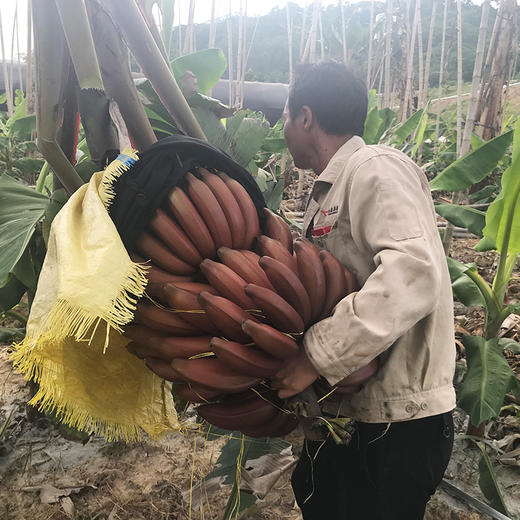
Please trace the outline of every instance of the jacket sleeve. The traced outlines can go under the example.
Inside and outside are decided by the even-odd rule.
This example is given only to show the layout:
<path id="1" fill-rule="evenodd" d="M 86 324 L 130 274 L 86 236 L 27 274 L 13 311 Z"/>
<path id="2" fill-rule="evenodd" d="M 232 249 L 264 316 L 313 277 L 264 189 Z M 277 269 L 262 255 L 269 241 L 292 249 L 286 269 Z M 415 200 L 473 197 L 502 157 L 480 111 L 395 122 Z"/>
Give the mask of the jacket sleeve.
<path id="1" fill-rule="evenodd" d="M 330 317 L 316 323 L 305 333 L 303 343 L 310 360 L 321 375 L 332 385 L 366 364 L 388 348 L 401 336 L 435 308 L 440 292 L 441 270 L 437 248 L 439 247 L 437 231 L 431 210 L 431 202 L 423 191 L 417 174 L 411 166 L 393 156 L 378 156 L 365 161 L 353 174 L 346 194 L 352 239 L 359 250 L 365 252 L 368 259 L 372 259 L 375 269 L 358 292 L 352 293 L 339 302 Z M 338 219 L 338 233 L 345 232 L 345 219 Z"/>

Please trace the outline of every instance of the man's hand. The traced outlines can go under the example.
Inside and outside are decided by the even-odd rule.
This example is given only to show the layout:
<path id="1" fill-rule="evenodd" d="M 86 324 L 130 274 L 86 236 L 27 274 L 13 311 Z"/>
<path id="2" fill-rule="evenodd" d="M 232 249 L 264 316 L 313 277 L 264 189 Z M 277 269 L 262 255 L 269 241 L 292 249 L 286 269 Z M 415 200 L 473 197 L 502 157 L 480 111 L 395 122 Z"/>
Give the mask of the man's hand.
<path id="1" fill-rule="evenodd" d="M 278 395 L 282 399 L 291 397 L 299 393 L 312 384 L 319 376 L 319 374 L 310 361 L 303 347 L 300 353 L 294 357 L 287 360 L 283 368 L 276 373 L 272 380 L 272 387 L 279 390 Z"/>

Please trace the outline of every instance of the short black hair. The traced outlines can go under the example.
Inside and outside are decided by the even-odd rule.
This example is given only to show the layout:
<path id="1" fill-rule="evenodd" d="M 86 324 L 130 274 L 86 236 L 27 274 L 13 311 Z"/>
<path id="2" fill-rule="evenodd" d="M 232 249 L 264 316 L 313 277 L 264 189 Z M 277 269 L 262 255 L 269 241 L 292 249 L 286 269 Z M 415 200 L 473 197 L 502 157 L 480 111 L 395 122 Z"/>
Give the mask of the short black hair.
<path id="1" fill-rule="evenodd" d="M 288 105 L 291 119 L 296 117 L 305 104 L 310 108 L 320 127 L 327 133 L 337 135 L 344 135 L 348 134 L 362 136 L 364 132 L 364 125 L 367 113 L 368 96 L 366 87 L 364 82 L 356 76 L 350 68 L 341 63 L 333 61 L 327 61 L 314 64 L 301 64 L 296 68 L 294 78 L 289 88 Z"/>

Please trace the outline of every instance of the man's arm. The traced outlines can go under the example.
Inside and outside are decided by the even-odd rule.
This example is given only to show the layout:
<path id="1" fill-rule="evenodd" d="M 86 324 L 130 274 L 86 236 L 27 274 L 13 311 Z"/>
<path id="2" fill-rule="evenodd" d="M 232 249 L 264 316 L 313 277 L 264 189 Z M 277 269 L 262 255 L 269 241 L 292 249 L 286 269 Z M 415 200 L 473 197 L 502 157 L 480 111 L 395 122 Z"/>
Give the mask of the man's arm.
<path id="1" fill-rule="evenodd" d="M 358 248 L 365 251 L 372 258 L 376 268 L 359 291 L 351 294 L 338 303 L 332 315 L 309 328 L 303 339 L 304 352 L 277 375 L 275 385 L 281 389 L 280 396 L 287 397 L 301 390 L 301 386 L 311 380 L 312 372 L 310 365 L 332 385 L 367 364 L 390 346 L 416 323 L 432 311 L 438 300 L 441 272 L 432 235 L 434 231 L 431 212 L 423 209 L 428 207 L 415 171 L 394 157 L 383 156 L 368 160 L 354 173 L 351 188 L 348 194 L 352 237 Z"/>

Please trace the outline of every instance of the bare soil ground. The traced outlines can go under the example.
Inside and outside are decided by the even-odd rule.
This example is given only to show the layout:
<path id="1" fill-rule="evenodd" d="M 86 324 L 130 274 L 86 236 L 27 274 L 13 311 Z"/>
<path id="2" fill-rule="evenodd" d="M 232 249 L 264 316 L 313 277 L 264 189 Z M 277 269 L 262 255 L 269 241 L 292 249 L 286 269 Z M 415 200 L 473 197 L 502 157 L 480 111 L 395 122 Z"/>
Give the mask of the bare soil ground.
<path id="1" fill-rule="evenodd" d="M 73 518 L 80 520 L 134 520 L 201 519 L 221 520 L 230 490 L 229 486 L 203 498 L 200 507 L 190 507 L 190 487 L 210 472 L 225 440 L 209 441 L 200 435 L 184 436 L 171 433 L 156 443 L 146 440 L 135 444 L 109 443 L 98 437 L 92 437 L 85 443 L 72 439 L 49 418 L 42 417 L 26 406 L 30 390 L 24 380 L 12 371 L 8 358 L 8 346 L 0 346 L 0 518 L 7 520 L 63 520 Z M 505 413 L 489 431 L 490 453 L 496 465 L 507 505 L 513 516 L 520 519 L 520 420 L 512 413 Z M 454 485 L 483 501 L 478 485 L 479 451 L 466 441 L 460 439 L 455 442 L 455 450 L 445 477 Z M 267 496 L 247 518 L 258 520 L 301 520 L 301 514 L 295 505 L 287 472 L 277 482 Z M 487 517 L 479 514 L 462 502 L 439 491 L 429 503 L 426 520 L 476 520 Z M 452 253 L 458 260 L 476 262 L 482 274 L 489 279 L 494 269 L 497 256 L 492 253 L 477 253 L 472 249 L 475 239 L 455 240 Z M 457 333 L 478 333 L 482 318 L 482 312 L 456 304 Z M 508 337 L 520 340 L 520 322 L 512 319 L 503 333 Z M 507 295 L 513 302 L 520 298 L 520 278 L 518 271 Z M 458 410 L 456 418 L 459 433 L 464 433 L 467 422 L 465 415 Z M 294 452 L 298 453 L 302 438 L 298 432 L 290 436 Z M 511 354 L 508 359 L 518 374 L 520 365 L 519 356 Z M 7 427 L 2 437 L 2 427 L 10 416 Z M 463 349 L 458 354 L 463 359 Z"/>

